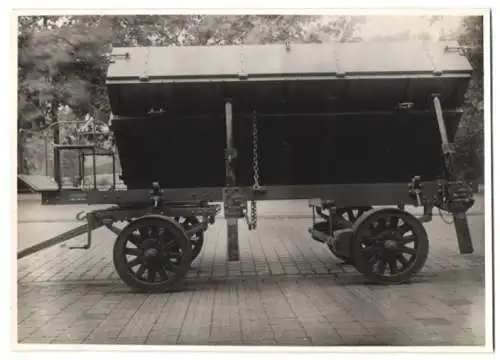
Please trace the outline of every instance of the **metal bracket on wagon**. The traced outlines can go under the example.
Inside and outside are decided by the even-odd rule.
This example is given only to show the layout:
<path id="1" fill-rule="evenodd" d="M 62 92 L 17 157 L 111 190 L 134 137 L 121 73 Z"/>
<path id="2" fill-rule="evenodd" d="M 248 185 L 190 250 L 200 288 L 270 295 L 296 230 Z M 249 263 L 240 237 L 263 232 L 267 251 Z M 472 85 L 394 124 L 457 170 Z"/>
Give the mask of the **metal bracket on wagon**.
<path id="1" fill-rule="evenodd" d="M 409 184 L 409 196 L 417 201 L 417 206 L 422 206 L 422 184 L 420 176 L 415 176 Z"/>
<path id="2" fill-rule="evenodd" d="M 237 158 L 237 150 L 235 148 L 231 148 L 229 149 L 225 149 L 225 159 L 231 162 L 235 159 Z"/>
<path id="3" fill-rule="evenodd" d="M 264 194 L 268 191 L 267 190 L 264 186 L 257 184 L 256 184 L 252 186 L 252 193 L 255 195 Z"/>
<path id="4" fill-rule="evenodd" d="M 471 186 L 464 182 L 450 182 L 444 181 L 439 183 L 438 184 L 438 190 L 435 199 L 435 205 L 440 209 L 454 214 L 457 213 L 466 213 L 474 204 L 473 190 Z"/>
<path id="5" fill-rule="evenodd" d="M 226 219 L 229 218 L 244 218 L 244 210 L 246 206 L 246 201 L 241 193 L 240 188 L 236 187 L 227 187 L 223 189 L 224 214 Z"/>
<path id="6" fill-rule="evenodd" d="M 157 182 L 153 182 L 152 185 L 152 189 L 150 192 L 151 199 L 153 203 L 153 208 L 157 209 L 162 207 L 163 197 L 163 191 L 162 191 L 159 183 Z"/>

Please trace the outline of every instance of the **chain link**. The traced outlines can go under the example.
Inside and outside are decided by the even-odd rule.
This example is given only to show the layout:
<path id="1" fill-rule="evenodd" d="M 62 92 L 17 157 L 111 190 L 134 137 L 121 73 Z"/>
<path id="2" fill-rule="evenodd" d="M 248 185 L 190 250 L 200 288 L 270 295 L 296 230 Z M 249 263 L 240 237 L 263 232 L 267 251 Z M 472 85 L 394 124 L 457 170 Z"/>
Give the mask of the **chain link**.
<path id="1" fill-rule="evenodd" d="M 254 110 L 252 121 L 252 131 L 253 153 L 253 171 L 254 183 L 253 188 L 257 190 L 260 186 L 259 179 L 259 172 L 258 149 L 258 139 L 257 116 Z M 249 230 L 254 230 L 257 226 L 257 206 L 255 200 L 251 200 L 251 215 L 250 220 L 248 224 Z"/>

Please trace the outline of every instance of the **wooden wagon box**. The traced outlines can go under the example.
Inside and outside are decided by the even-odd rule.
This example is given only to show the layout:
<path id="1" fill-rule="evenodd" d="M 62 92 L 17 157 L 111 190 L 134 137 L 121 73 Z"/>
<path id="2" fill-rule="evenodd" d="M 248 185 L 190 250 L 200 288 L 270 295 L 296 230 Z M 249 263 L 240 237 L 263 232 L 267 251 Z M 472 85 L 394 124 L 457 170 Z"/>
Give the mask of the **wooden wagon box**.
<path id="1" fill-rule="evenodd" d="M 237 151 L 235 177 L 237 186 L 251 186 L 253 165 L 252 119 L 257 117 L 260 182 L 267 185 L 298 185 L 405 182 L 418 173 L 424 180 L 433 180 L 442 175 L 441 139 L 432 108 L 432 94 L 439 94 L 449 138 L 452 142 L 461 114 L 460 109 L 471 73 L 471 68 L 466 58 L 456 51 L 453 43 L 415 42 L 401 43 L 388 43 L 293 44 L 289 46 L 271 45 L 118 48 L 114 50 L 107 81 L 114 119 L 112 124 L 123 170 L 124 180 L 129 189 L 149 188 L 152 181 L 157 181 L 165 188 L 221 187 L 225 184 L 224 155 L 226 144 L 225 101 L 230 99 L 232 106 L 234 147 Z"/>

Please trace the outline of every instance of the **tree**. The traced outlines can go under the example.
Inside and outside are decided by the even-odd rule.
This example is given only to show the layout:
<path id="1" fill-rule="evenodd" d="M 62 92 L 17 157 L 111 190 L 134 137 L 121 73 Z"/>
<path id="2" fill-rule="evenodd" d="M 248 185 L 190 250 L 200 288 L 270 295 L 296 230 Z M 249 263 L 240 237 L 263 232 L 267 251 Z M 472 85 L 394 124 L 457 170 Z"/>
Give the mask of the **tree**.
<path id="1" fill-rule="evenodd" d="M 484 75 L 483 66 L 483 16 L 471 16 L 462 18 L 459 29 L 446 32 L 442 28 L 440 33 L 439 40 L 444 41 L 457 41 L 461 47 L 460 52 L 468 59 L 472 66 L 473 71 L 469 87 L 465 95 L 465 101 L 463 105 L 463 115 L 455 139 L 457 153 L 455 159 L 455 167 L 460 178 L 467 178 L 477 180 L 483 180 L 484 160 L 484 92 L 483 79 Z M 436 24 L 443 20 L 443 16 L 434 16 L 429 19 L 431 25 Z"/>
<path id="2" fill-rule="evenodd" d="M 77 133 L 83 124 L 89 125 L 83 120 L 89 116 L 101 123 L 108 121 L 110 111 L 105 84 L 105 77 L 109 59 L 108 55 L 113 46 L 160 46 L 211 45 L 290 42 L 348 41 L 354 38 L 358 25 L 363 21 L 363 17 L 334 17 L 273 15 L 259 16 L 252 15 L 230 16 L 218 16 L 196 15 L 185 16 L 142 15 L 138 16 L 68 16 L 52 17 L 44 16 L 20 17 L 18 23 L 18 84 L 18 125 L 19 129 L 43 130 L 57 122 L 63 109 L 69 110 L 81 125 L 65 128 L 65 138 L 77 137 Z M 20 148 L 24 147 L 25 139 L 20 137 L 19 142 Z M 101 144 L 109 144 L 109 138 L 103 137 Z M 60 138 L 58 132 L 54 138 Z"/>
<path id="3" fill-rule="evenodd" d="M 460 45 L 464 47 L 463 52 L 470 62 L 473 68 L 473 72 L 469 88 L 465 96 L 464 111 L 460 127 L 457 133 L 456 141 L 457 145 L 457 164 L 462 174 L 468 174 L 472 178 L 483 180 L 484 162 L 484 83 L 483 79 L 484 75 L 483 60 L 484 51 L 483 44 L 483 16 L 464 17 L 461 25 L 462 30 L 458 38 Z"/>

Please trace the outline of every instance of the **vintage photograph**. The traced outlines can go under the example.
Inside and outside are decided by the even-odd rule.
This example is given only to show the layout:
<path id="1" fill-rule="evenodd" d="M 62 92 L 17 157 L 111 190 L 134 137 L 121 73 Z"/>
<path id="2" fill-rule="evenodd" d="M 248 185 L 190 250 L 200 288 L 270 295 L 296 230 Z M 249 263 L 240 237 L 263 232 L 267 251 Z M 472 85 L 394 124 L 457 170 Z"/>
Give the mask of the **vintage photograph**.
<path id="1" fill-rule="evenodd" d="M 491 226 L 485 221 L 491 213 L 490 150 L 485 148 L 486 129 L 485 85 L 490 75 L 484 60 L 489 53 L 489 11 L 408 12 L 348 13 L 192 14 L 39 14 L 25 11 L 15 15 L 17 26 L 17 273 L 16 295 L 17 347 L 107 345 L 286 347 L 294 348 L 397 347 L 470 347 L 471 352 L 491 348 L 492 312 L 487 289 L 491 289 Z"/>

